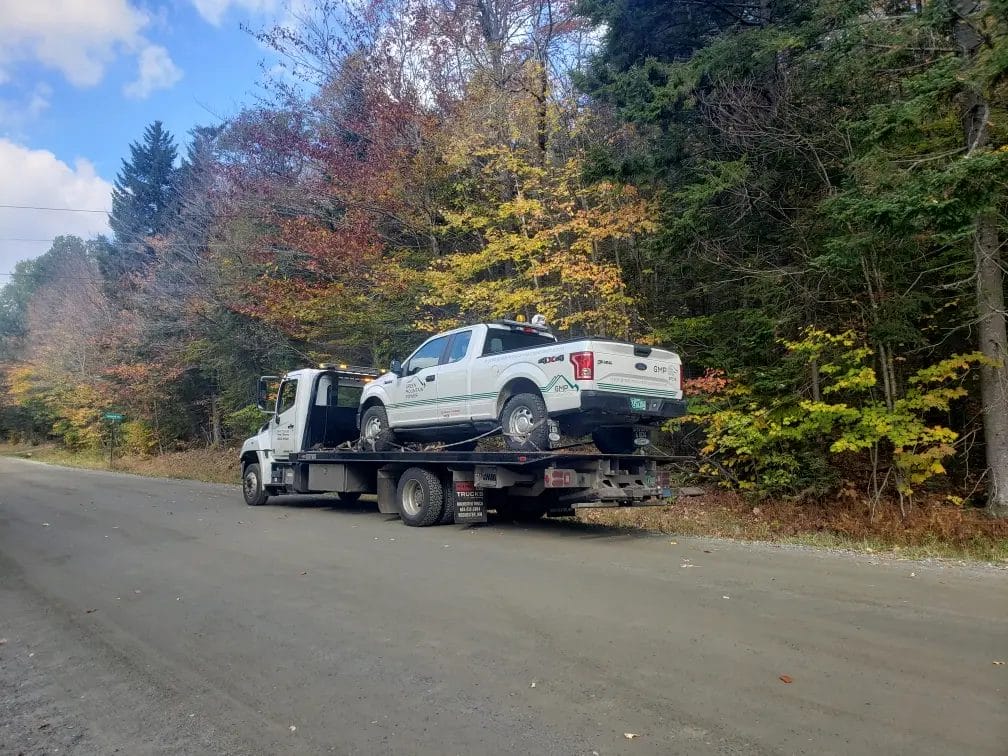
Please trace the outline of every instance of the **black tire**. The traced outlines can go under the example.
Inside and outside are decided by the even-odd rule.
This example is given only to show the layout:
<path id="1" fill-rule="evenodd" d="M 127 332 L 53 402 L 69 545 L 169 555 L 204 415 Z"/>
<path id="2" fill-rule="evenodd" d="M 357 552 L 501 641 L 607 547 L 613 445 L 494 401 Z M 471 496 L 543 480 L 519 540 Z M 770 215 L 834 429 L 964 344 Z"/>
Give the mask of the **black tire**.
<path id="1" fill-rule="evenodd" d="M 246 502 L 249 506 L 260 506 L 266 503 L 269 497 L 263 485 L 260 467 L 259 463 L 253 463 L 246 466 L 243 471 L 242 481 L 243 495 Z"/>
<path id="2" fill-rule="evenodd" d="M 441 515 L 436 524 L 439 525 L 445 525 L 454 524 L 455 506 L 456 495 L 454 489 L 454 484 L 449 472 L 448 480 L 444 482 L 443 486 L 444 496 L 444 504 Z"/>
<path id="3" fill-rule="evenodd" d="M 634 428 L 630 426 L 625 427 L 600 428 L 592 432 L 593 442 L 600 452 L 607 454 L 632 454 L 639 448 L 634 444 L 635 437 Z"/>
<path id="4" fill-rule="evenodd" d="M 386 410 L 383 405 L 377 404 L 367 408 L 361 416 L 360 427 L 360 443 L 362 448 L 368 451 L 389 451 L 395 447 L 395 435 L 390 429 Z"/>
<path id="5" fill-rule="evenodd" d="M 523 497 L 509 497 L 503 495 L 496 501 L 496 508 L 499 518 L 503 521 L 526 523 L 538 521 L 545 515 L 548 508 L 537 499 L 531 499 Z"/>
<path id="6" fill-rule="evenodd" d="M 396 504 L 401 518 L 406 525 L 417 527 L 424 527 L 436 524 L 443 515 L 445 507 L 445 493 L 443 485 L 437 476 L 421 468 L 408 468 L 400 477 L 397 487 Z"/>
<path id="7" fill-rule="evenodd" d="M 338 492 L 338 498 L 342 503 L 351 504 L 358 502 L 361 497 L 361 492 Z"/>
<path id="8" fill-rule="evenodd" d="M 507 448 L 514 451 L 531 452 L 548 449 L 549 437 L 548 416 L 543 398 L 539 394 L 523 393 L 509 398 L 501 411 L 500 422 Z"/>

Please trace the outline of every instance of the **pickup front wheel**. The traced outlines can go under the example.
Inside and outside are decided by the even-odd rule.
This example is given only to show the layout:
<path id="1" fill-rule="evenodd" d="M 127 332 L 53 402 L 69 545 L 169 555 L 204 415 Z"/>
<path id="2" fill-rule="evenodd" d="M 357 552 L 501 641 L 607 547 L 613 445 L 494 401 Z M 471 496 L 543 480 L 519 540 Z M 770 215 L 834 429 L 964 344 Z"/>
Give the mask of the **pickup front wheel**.
<path id="1" fill-rule="evenodd" d="M 361 418 L 360 427 L 360 440 L 362 448 L 367 451 L 390 451 L 395 445 L 395 437 L 390 429 L 386 409 L 380 405 L 373 405 L 365 410 Z"/>
<path id="2" fill-rule="evenodd" d="M 545 404 L 541 396 L 531 393 L 523 393 L 511 397 L 504 405 L 500 419 L 501 426 L 507 448 L 514 451 L 529 452 L 548 449 L 548 418 Z"/>

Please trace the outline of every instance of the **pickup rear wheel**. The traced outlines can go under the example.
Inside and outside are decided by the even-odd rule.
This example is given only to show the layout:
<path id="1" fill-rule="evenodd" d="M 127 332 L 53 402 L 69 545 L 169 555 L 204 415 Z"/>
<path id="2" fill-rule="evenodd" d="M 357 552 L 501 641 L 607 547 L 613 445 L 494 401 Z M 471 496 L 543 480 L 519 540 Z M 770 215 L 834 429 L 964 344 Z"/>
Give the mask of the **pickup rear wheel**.
<path id="1" fill-rule="evenodd" d="M 600 452 L 607 454 L 629 454 L 635 452 L 637 448 L 634 442 L 635 436 L 634 427 L 622 427 L 600 428 L 592 432 L 592 440 Z"/>
<path id="2" fill-rule="evenodd" d="M 390 451 L 395 445 L 395 437 L 390 429 L 386 410 L 382 405 L 376 404 L 366 409 L 362 415 L 360 425 L 360 441 L 362 448 L 368 451 Z"/>
<path id="3" fill-rule="evenodd" d="M 523 393 L 511 397 L 504 405 L 500 418 L 501 427 L 507 447 L 512 450 L 526 452 L 544 450 L 548 448 L 549 433 L 547 412 L 544 400 L 539 394 Z"/>
<path id="4" fill-rule="evenodd" d="M 249 506 L 260 506 L 266 503 L 268 495 L 263 485 L 260 466 L 257 462 L 247 465 L 244 469 L 242 479 L 243 495 L 246 502 Z"/>
<path id="5" fill-rule="evenodd" d="M 440 520 L 446 506 L 444 488 L 437 476 L 426 470 L 414 467 L 408 469 L 401 474 L 397 488 L 396 503 L 401 518 L 408 526 L 423 527 L 433 525 Z"/>

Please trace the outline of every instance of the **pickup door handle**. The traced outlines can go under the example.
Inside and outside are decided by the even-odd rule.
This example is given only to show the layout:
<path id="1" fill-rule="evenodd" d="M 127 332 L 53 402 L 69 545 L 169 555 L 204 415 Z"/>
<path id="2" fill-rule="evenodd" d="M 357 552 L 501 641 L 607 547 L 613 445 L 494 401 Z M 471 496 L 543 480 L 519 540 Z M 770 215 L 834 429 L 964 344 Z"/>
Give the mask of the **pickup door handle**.
<path id="1" fill-rule="evenodd" d="M 287 426 L 288 429 L 292 429 L 294 428 L 294 424 L 292 423 Z"/>
<path id="2" fill-rule="evenodd" d="M 434 375 L 429 375 L 425 377 L 425 381 L 429 383 L 434 381 L 436 376 Z"/>

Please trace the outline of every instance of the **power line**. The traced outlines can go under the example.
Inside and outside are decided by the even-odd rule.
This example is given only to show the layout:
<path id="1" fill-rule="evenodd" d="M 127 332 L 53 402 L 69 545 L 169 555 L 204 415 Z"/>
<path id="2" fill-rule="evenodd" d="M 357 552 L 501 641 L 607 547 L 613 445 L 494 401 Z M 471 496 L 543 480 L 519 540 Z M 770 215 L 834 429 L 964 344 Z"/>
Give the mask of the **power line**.
<path id="1" fill-rule="evenodd" d="M 30 210 L 51 211 L 72 212 L 93 213 L 108 214 L 111 210 L 102 210 L 75 208 L 61 207 L 32 206 L 8 204 L 0 204 L 0 208 Z"/>

